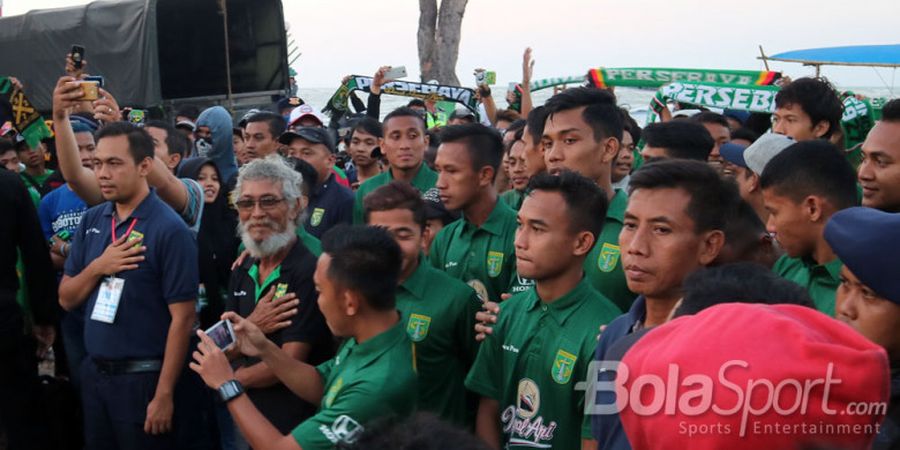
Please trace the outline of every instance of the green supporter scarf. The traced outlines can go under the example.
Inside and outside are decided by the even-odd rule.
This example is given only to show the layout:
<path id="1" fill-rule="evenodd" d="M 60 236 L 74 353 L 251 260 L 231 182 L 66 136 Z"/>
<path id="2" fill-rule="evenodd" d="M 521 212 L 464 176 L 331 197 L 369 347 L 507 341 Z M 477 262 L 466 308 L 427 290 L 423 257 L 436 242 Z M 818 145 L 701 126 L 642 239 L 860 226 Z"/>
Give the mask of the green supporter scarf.
<path id="1" fill-rule="evenodd" d="M 22 90 L 12 84 L 8 77 L 0 76 L 0 101 L 9 103 L 12 113 L 12 122 L 15 129 L 26 141 L 31 148 L 36 147 L 42 139 L 53 137 L 50 130 L 45 123 L 42 117 L 28 100 Z"/>
<path id="2" fill-rule="evenodd" d="M 617 86 L 654 89 L 673 82 L 700 83 L 712 83 L 745 86 L 762 86 L 771 85 L 782 76 L 779 72 L 765 71 L 701 69 L 649 68 L 637 67 L 639 68 L 601 68 L 591 69 L 588 73 L 588 81 L 594 86 L 600 88 L 613 87 Z"/>
<path id="3" fill-rule="evenodd" d="M 382 85 L 382 94 L 416 98 L 437 103 L 448 102 L 461 104 L 478 115 L 475 91 L 469 88 L 404 81 L 393 81 Z M 346 83 L 342 84 L 329 100 L 323 111 L 333 118 L 341 117 L 349 111 L 349 105 L 348 101 L 350 93 L 357 90 L 370 93 L 373 77 L 352 75 Z"/>
<path id="4" fill-rule="evenodd" d="M 775 86 L 753 86 L 707 83 L 700 84 L 676 82 L 664 86 L 658 90 L 651 102 L 647 120 L 648 124 L 658 121 L 661 112 L 669 100 L 689 105 L 703 106 L 709 108 L 731 109 L 754 112 L 771 113 L 775 111 L 775 96 L 780 87 Z"/>

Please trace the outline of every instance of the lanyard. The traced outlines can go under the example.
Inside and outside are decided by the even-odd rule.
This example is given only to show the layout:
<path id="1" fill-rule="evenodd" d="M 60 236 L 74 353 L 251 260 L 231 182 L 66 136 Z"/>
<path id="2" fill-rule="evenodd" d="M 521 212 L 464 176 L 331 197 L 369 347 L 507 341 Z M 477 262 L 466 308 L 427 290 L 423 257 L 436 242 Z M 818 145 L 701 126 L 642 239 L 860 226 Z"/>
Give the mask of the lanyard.
<path id="1" fill-rule="evenodd" d="M 111 220 L 111 228 L 112 242 L 117 242 L 116 229 L 116 222 L 114 214 Z M 126 232 L 125 235 L 126 236 L 130 235 L 137 221 L 137 218 L 133 218 L 131 223 Z"/>

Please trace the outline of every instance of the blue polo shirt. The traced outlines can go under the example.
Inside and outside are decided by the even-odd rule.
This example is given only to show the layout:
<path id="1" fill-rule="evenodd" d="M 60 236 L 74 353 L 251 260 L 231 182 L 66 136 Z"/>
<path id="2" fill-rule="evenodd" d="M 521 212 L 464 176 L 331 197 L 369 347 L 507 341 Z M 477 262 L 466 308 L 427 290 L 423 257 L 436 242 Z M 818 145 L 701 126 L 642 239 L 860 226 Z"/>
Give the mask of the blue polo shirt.
<path id="1" fill-rule="evenodd" d="M 605 328 L 600 337 L 594 357 L 595 362 L 607 360 L 607 355 L 616 342 L 640 329 L 643 325 L 646 317 L 646 301 L 644 296 L 639 296 L 635 300 L 628 312 L 615 319 Z M 585 415 L 586 419 L 591 421 L 591 433 L 598 443 L 598 448 L 616 450 L 627 450 L 631 447 L 623 428 L 618 414 L 608 414 L 604 415 Z M 617 401 L 614 393 L 604 391 L 596 394 L 596 405 L 612 405 Z M 616 376 L 615 371 L 604 371 L 597 374 L 598 381 L 614 381 Z"/>
<path id="2" fill-rule="evenodd" d="M 144 259 L 137 269 L 118 273 L 117 277 L 126 280 L 114 322 L 110 324 L 90 319 L 101 283 L 95 286 L 85 303 L 85 346 L 89 356 L 104 359 L 130 359 L 161 358 L 164 353 L 171 316 L 168 308 L 169 304 L 195 300 L 199 283 L 197 247 L 196 239 L 183 220 L 151 190 L 149 194 L 126 220 L 116 220 L 116 237 L 124 236 L 135 218 L 134 231 L 143 233 Z M 64 273 L 71 277 L 80 273 L 90 262 L 99 257 L 111 242 L 111 224 L 115 211 L 113 203 L 107 202 L 89 209 L 84 215 L 78 229 L 73 237 L 71 255 L 67 258 Z"/>
<path id="3" fill-rule="evenodd" d="M 354 198 L 354 193 L 346 187 L 339 184 L 335 179 L 333 172 L 325 182 L 318 185 L 312 194 L 307 209 L 307 218 L 305 224 L 306 230 L 320 240 L 326 231 L 339 224 L 352 224 Z"/>

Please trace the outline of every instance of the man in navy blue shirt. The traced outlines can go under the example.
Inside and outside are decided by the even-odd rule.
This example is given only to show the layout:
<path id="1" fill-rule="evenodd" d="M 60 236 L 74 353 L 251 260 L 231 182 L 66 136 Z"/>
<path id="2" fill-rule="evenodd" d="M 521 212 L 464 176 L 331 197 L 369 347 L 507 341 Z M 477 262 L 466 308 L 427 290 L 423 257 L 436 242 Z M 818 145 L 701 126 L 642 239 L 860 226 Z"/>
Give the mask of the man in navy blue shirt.
<path id="1" fill-rule="evenodd" d="M 705 162 L 685 160 L 665 160 L 646 165 L 631 176 L 629 200 L 619 238 L 623 265 L 629 290 L 639 295 L 628 312 L 611 322 L 601 333 L 595 355 L 595 361 L 605 361 L 610 348 L 622 337 L 665 323 L 682 295 L 682 283 L 687 276 L 715 260 L 725 243 L 724 229 L 727 218 L 740 199 L 736 188 L 726 182 Z M 615 410 L 615 392 L 589 390 L 586 398 L 595 398 L 594 406 L 613 410 L 600 414 L 596 411 L 586 416 L 591 422 L 592 433 L 602 449 L 630 449 L 629 444 Z M 615 371 L 608 367 L 588 374 L 588 381 L 614 381 Z"/>
<path id="2" fill-rule="evenodd" d="M 59 292 L 60 304 L 68 311 L 85 304 L 85 343 L 88 356 L 81 368 L 85 423 L 85 439 L 89 448 L 173 448 L 172 418 L 175 407 L 174 388 L 185 361 L 189 338 L 195 318 L 195 299 L 199 282 L 196 240 L 180 217 L 150 189 L 146 179 L 153 163 L 153 140 L 145 130 L 123 122 L 115 122 L 98 131 L 94 170 L 102 195 L 108 201 L 87 210 L 75 235 Z"/>
<path id="3" fill-rule="evenodd" d="M 332 168 L 335 163 L 335 145 L 327 130 L 315 127 L 302 127 L 295 130 L 288 131 L 281 135 L 278 141 L 288 147 L 286 154 L 306 161 L 316 169 L 319 181 L 315 189 L 311 192 L 309 204 L 307 208 L 308 215 L 305 222 L 305 228 L 311 234 L 320 239 L 326 231 L 341 223 L 348 224 L 352 223 L 352 213 L 355 196 L 351 190 L 337 183 Z"/>

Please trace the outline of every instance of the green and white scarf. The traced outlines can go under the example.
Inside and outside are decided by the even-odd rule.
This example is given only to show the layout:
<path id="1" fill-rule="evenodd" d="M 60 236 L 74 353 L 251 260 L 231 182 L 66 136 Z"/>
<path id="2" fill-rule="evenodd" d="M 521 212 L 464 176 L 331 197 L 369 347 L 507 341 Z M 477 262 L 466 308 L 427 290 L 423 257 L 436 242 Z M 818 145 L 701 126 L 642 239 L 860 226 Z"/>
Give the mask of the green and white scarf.
<path id="1" fill-rule="evenodd" d="M 463 87 L 403 81 L 393 81 L 383 85 L 381 90 L 383 94 L 415 98 L 438 103 L 443 102 L 452 102 L 461 104 L 477 114 L 477 105 L 476 92 L 472 89 Z M 333 95 L 323 110 L 327 114 L 338 117 L 346 113 L 349 109 L 348 101 L 350 93 L 357 90 L 370 93 L 373 77 L 353 75 Z"/>

